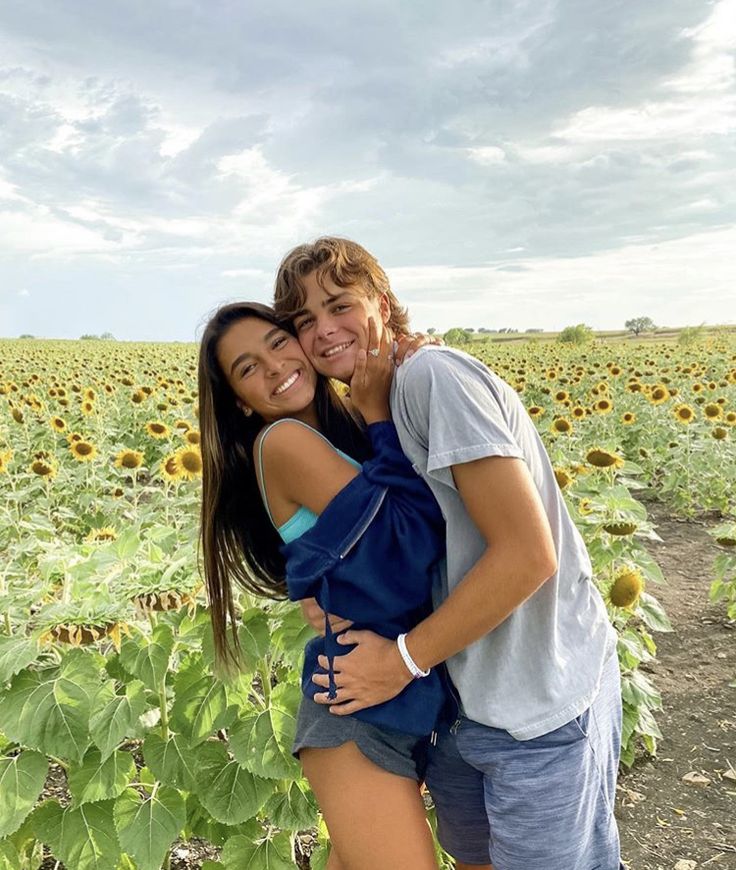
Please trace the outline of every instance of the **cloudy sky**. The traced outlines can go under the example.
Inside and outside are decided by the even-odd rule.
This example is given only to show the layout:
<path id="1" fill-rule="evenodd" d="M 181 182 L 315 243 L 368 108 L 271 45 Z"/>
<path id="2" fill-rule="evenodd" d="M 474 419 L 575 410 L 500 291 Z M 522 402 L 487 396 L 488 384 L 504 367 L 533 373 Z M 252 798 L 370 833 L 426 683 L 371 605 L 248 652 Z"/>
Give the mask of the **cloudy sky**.
<path id="1" fill-rule="evenodd" d="M 0 334 L 69 337 L 106 331 L 125 339 L 191 340 L 213 306 L 235 298 L 269 300 L 275 268 L 288 247 L 327 232 L 359 240 L 379 257 L 417 327 L 479 326 L 553 329 L 583 321 L 597 328 L 620 327 L 629 316 L 648 315 L 661 325 L 736 322 L 736 0 L 353 0 L 349 2 L 212 0 L 45 0 L 4 0 L 0 6 Z"/>

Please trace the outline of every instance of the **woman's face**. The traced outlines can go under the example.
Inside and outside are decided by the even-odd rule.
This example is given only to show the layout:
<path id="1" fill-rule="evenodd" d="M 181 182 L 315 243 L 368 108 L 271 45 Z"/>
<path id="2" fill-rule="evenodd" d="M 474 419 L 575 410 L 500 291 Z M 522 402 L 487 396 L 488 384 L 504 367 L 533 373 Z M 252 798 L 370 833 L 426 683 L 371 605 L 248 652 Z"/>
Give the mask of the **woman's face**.
<path id="1" fill-rule="evenodd" d="M 317 375 L 304 354 L 296 338 L 281 328 L 259 318 L 247 317 L 232 324 L 219 340 L 216 350 L 218 362 L 236 397 L 239 406 L 243 409 L 249 408 L 268 422 L 287 417 L 301 417 L 306 411 L 308 415 L 314 399 Z"/>

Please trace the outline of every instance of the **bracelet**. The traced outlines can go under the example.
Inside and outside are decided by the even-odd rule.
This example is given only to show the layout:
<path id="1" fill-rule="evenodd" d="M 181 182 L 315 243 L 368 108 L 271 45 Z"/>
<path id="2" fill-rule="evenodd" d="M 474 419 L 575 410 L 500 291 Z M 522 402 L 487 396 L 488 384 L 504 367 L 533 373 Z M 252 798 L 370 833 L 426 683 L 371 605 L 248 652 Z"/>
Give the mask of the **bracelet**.
<path id="1" fill-rule="evenodd" d="M 397 645 L 403 661 L 407 668 L 415 679 L 427 677 L 430 673 L 430 669 L 423 670 L 415 663 L 408 650 L 406 644 L 406 633 L 397 636 Z"/>

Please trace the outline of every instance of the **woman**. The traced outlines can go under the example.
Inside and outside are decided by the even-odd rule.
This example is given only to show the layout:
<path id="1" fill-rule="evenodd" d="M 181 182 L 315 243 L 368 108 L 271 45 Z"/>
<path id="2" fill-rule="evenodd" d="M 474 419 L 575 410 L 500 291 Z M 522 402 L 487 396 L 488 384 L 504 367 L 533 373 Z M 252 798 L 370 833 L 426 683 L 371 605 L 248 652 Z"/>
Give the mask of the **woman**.
<path id="1" fill-rule="evenodd" d="M 234 665 L 238 655 L 231 579 L 252 592 L 273 597 L 316 597 L 323 609 L 392 638 L 408 630 L 428 611 L 433 571 L 442 555 L 444 529 L 438 507 L 401 452 L 389 415 L 388 398 L 392 368 L 388 337 L 377 347 L 374 326 L 351 387 L 351 401 L 368 425 L 365 433 L 325 379 L 316 376 L 290 329 L 268 307 L 249 302 L 219 308 L 205 329 L 200 349 L 199 380 L 203 462 L 202 545 L 218 660 Z M 327 621 L 325 638 L 311 641 L 305 654 L 304 691 L 294 747 L 323 811 L 333 845 L 329 870 L 358 870 L 379 867 L 431 870 L 437 866 L 419 789 L 416 755 L 442 704 L 443 694 L 437 673 L 413 681 L 396 699 L 349 717 L 336 717 L 311 700 L 318 655 L 327 653 L 332 683 L 334 660 L 351 649 L 340 645 L 335 632 L 348 624 Z M 233 641 L 226 632 L 229 617 Z"/>

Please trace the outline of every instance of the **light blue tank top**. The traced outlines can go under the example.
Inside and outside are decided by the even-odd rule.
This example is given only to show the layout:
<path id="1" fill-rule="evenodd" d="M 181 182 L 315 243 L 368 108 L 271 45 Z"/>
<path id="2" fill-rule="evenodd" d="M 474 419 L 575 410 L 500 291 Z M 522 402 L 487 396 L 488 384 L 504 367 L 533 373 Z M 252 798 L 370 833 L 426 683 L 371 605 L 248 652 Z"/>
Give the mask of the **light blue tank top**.
<path id="1" fill-rule="evenodd" d="M 318 515 L 305 506 L 300 506 L 294 514 L 281 526 L 276 526 L 271 514 L 266 494 L 263 473 L 262 446 L 268 432 L 280 423 L 287 420 L 298 423 L 318 435 L 332 447 L 341 456 L 359 470 L 362 466 L 351 457 L 333 446 L 324 435 L 317 430 L 301 421 L 291 418 L 285 418 L 271 424 L 266 428 L 261 436 L 258 447 L 259 479 L 259 485 L 266 510 L 269 518 L 284 542 L 289 543 L 298 538 L 312 527 L 317 521 Z"/>

